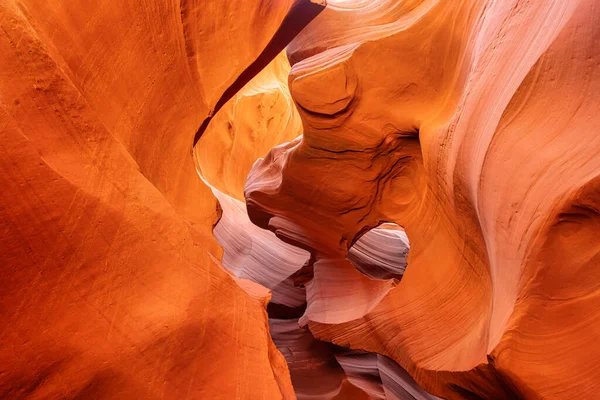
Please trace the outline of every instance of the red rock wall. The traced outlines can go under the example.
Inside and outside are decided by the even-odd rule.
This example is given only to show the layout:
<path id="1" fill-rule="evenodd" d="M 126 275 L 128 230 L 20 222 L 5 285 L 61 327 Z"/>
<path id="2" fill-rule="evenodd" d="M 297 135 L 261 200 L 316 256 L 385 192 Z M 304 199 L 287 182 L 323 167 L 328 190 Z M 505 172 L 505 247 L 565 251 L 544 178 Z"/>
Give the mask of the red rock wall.
<path id="1" fill-rule="evenodd" d="M 595 398 L 600 378 L 593 365 L 600 355 L 596 340 L 598 304 L 596 270 L 599 250 L 592 232 L 598 232 L 598 187 L 600 148 L 596 135 L 599 79 L 598 8 L 593 1 L 510 2 L 450 1 L 395 2 L 383 1 L 334 1 L 287 49 L 293 64 L 289 84 L 303 121 L 303 139 L 272 150 L 249 174 L 245 192 L 251 220 L 313 254 L 306 312 L 302 318 L 317 338 L 340 345 L 387 355 L 406 368 L 425 389 L 446 398 Z M 406 272 L 397 287 L 388 288 L 357 273 L 345 256 L 357 238 L 382 222 L 394 222 L 404 227 L 411 244 Z"/>
<path id="2" fill-rule="evenodd" d="M 599 9 L 593 0 L 529 2 L 457 0 L 331 0 L 325 10 L 317 0 L 245 1 L 84 2 L 9 0 L 0 3 L 0 264 L 0 398 L 349 399 L 385 398 L 594 399 L 600 385 L 598 335 L 600 331 L 597 267 L 600 260 L 600 143 L 597 136 L 600 83 Z"/>
<path id="3" fill-rule="evenodd" d="M 0 228 L 0 259 L 4 268 L 0 284 L 0 398 L 264 398 L 294 398 L 286 363 L 271 341 L 265 308 L 268 294 L 251 297 L 217 264 L 221 251 L 210 231 L 217 218 L 215 199 L 196 174 L 191 153 L 194 135 L 225 93 L 243 75 L 262 68 L 261 54 L 276 55 L 301 26 L 286 27 L 286 18 L 302 9 L 304 20 L 312 18 L 322 7 L 305 1 L 231 3 L 224 1 L 115 2 L 13 1 L 0 3 L 0 148 Z"/>

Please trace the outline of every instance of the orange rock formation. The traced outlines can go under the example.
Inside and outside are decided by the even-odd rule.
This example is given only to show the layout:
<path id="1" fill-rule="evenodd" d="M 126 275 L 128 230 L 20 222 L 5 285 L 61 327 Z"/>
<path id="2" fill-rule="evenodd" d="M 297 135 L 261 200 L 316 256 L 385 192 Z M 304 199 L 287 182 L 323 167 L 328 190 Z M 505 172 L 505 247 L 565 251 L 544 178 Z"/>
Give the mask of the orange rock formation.
<path id="1" fill-rule="evenodd" d="M 600 240 L 600 115 L 600 9 L 595 1 L 357 0 L 256 0 L 235 2 L 195 0 L 83 4 L 63 1 L 6 0 L 0 4 L 0 150 L 0 259 L 5 267 L 0 283 L 0 398 L 282 399 L 594 399 L 599 388 L 600 330 Z"/>
<path id="2" fill-rule="evenodd" d="M 0 71 L 0 121 L 1 149 L 0 249 L 3 271 L 0 288 L 0 398 L 172 398 L 294 398 L 286 363 L 268 336 L 265 293 L 249 296 L 218 264 L 221 250 L 212 236 L 211 226 L 217 220 L 216 200 L 198 177 L 190 154 L 195 133 L 223 102 L 281 51 L 289 41 L 323 6 L 306 1 L 257 1 L 235 4 L 225 1 L 108 2 L 78 3 L 56 0 L 46 2 L 17 0 L 0 3 Z"/>
<path id="3" fill-rule="evenodd" d="M 304 138 L 274 149 L 251 170 L 245 189 L 251 220 L 313 254 L 307 311 L 302 318 L 317 338 L 340 345 L 385 354 L 407 369 L 424 388 L 445 398 L 593 398 L 600 384 L 600 374 L 592 366 L 600 355 L 595 339 L 598 326 L 598 282 L 595 278 L 600 252 L 594 236 L 599 233 L 600 143 L 596 135 L 600 52 L 597 29 L 600 9 L 592 1 L 558 2 L 488 2 L 442 1 L 339 1 L 331 4 L 287 49 L 293 64 L 290 79 L 291 92 L 303 120 Z M 390 290 L 357 273 L 346 258 L 349 248 L 363 233 L 388 220 L 405 228 L 411 243 L 407 270 L 398 286 Z M 348 303 L 349 293 L 362 304 Z"/>

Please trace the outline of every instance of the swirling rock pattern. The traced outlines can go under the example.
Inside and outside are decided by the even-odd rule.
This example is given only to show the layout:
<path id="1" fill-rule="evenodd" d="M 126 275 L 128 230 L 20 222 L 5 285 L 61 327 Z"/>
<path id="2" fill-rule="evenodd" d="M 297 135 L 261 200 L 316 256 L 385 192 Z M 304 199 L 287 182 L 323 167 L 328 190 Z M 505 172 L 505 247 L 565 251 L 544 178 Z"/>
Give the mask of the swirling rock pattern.
<path id="1" fill-rule="evenodd" d="M 600 372 L 592 367 L 600 352 L 594 338 L 599 327 L 597 266 L 600 250 L 592 232 L 598 232 L 600 145 L 597 133 L 600 49 L 597 26 L 600 10 L 593 0 L 534 2 L 506 1 L 376 1 L 335 1 L 287 48 L 292 65 L 290 87 L 303 121 L 303 138 L 274 149 L 250 171 L 245 191 L 251 221 L 313 254 L 311 279 L 307 280 L 308 306 L 302 320 L 318 339 L 386 355 L 404 367 L 426 389 L 444 398 L 594 398 L 600 386 Z M 406 271 L 395 289 L 351 274 L 356 271 L 345 257 L 357 238 L 383 222 L 394 222 L 405 228 L 411 244 Z M 348 307 L 348 291 L 359 300 Z"/>
<path id="2" fill-rule="evenodd" d="M 332 399 L 339 395 L 346 380 L 344 372 L 335 358 L 333 345 L 315 340 L 307 328 L 299 328 L 298 319 L 279 319 L 271 318 L 269 322 L 274 342 L 284 355 L 289 366 L 295 391 L 298 399 Z M 360 391 L 355 388 L 356 393 Z M 368 398 L 365 394 L 364 398 Z"/>
<path id="3" fill-rule="evenodd" d="M 278 240 L 272 232 L 261 229 L 252 224 L 248 216 L 243 196 L 243 188 L 247 175 L 256 159 L 265 155 L 272 147 L 296 138 L 300 135 L 301 123 L 288 89 L 287 78 L 291 67 L 283 51 L 266 67 L 225 104 L 212 120 L 205 133 L 194 147 L 194 158 L 199 176 L 211 189 L 220 204 L 221 216 L 213 231 L 216 240 L 223 248 L 222 265 L 236 277 L 250 280 L 272 290 L 272 302 L 287 307 L 300 307 L 306 303 L 305 290 L 294 286 L 292 276 L 309 260 L 309 252 Z"/>
<path id="4" fill-rule="evenodd" d="M 244 203 L 236 198 L 238 194 L 233 188 L 240 187 L 258 154 L 266 154 L 270 148 L 299 135 L 299 126 L 290 123 L 297 114 L 287 87 L 287 74 L 276 73 L 280 71 L 289 72 L 289 65 L 282 53 L 216 114 L 203 137 L 195 147 L 195 157 L 199 175 L 211 189 L 219 202 L 222 216 L 212 231 L 224 252 L 222 264 L 252 296 L 257 287 L 249 286 L 244 282 L 256 282 L 273 293 L 268 307 L 270 331 L 274 342 L 286 359 L 297 399 L 315 399 L 410 398 L 431 398 L 394 362 L 386 358 L 388 376 L 380 368 L 378 354 L 364 353 L 341 356 L 339 347 L 315 339 L 303 322 L 312 311 L 319 308 L 322 299 L 312 297 L 315 292 L 311 281 L 318 282 L 325 287 L 321 292 L 329 294 L 336 300 L 348 302 L 347 309 L 351 310 L 363 301 L 375 304 L 381 299 L 364 299 L 348 291 L 353 285 L 350 279 L 367 280 L 358 271 L 372 278 L 382 280 L 399 280 L 404 272 L 409 245 L 405 232 L 395 224 L 384 224 L 364 234 L 350 249 L 347 259 L 358 269 L 349 274 L 345 271 L 337 275 L 334 266 L 316 270 L 330 273 L 329 277 L 313 278 L 314 269 L 308 252 L 278 239 L 272 232 L 258 228 L 250 222 Z M 364 385 L 373 368 L 377 377 L 376 394 L 369 385 Z M 274 97 L 273 106 L 264 109 L 265 98 Z M 228 143 L 218 152 L 213 151 L 224 143 Z M 309 279 L 305 289 L 301 283 Z M 228 192 L 222 192 L 217 186 Z"/>
<path id="5" fill-rule="evenodd" d="M 600 221 L 600 38 L 600 8 L 595 0 L 329 0 L 285 0 L 281 1 L 167 0 L 159 2 L 86 2 L 7 0 L 0 2 L 0 184 L 0 260 L 4 268 L 0 283 L 0 398 L 50 398 L 395 399 L 469 398 L 594 399 L 600 389 L 599 303 Z"/>
<path id="6" fill-rule="evenodd" d="M 282 284 L 290 277 L 303 267 L 309 257 L 308 252 L 278 240 L 272 232 L 261 229 L 252 224 L 248 217 L 244 203 L 228 196 L 213 188 L 213 192 L 219 202 L 222 209 L 222 216 L 213 231 L 217 241 L 223 248 L 223 255 L 222 262 L 225 268 L 233 273 L 236 277 L 249 280 L 271 290 L 274 302 L 290 307 L 296 307 L 304 303 L 304 295 L 299 302 L 294 290 Z"/>
<path id="7" fill-rule="evenodd" d="M 373 229 L 366 233 L 357 240 L 348 251 L 347 259 L 362 273 L 374 279 L 400 279 L 406 268 L 406 261 L 409 249 L 409 241 L 403 229 L 397 225 L 391 224 L 383 224 L 378 227 Z"/>
<path id="8" fill-rule="evenodd" d="M 372 399 L 388 399 L 393 400 L 397 399 L 406 400 L 434 400 L 440 399 L 426 392 L 411 378 L 409 374 L 394 362 L 387 357 L 381 355 L 359 351 L 345 351 L 335 355 L 337 360 L 347 374 L 349 381 L 358 387 L 363 389 Z"/>

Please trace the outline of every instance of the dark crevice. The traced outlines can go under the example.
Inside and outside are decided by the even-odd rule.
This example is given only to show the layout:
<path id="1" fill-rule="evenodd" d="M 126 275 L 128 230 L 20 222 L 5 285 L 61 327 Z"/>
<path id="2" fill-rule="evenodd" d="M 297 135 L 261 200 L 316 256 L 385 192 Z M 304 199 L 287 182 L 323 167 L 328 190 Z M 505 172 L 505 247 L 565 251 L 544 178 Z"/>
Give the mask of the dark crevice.
<path id="1" fill-rule="evenodd" d="M 307 305 L 306 303 L 296 307 L 292 307 L 272 302 L 267 304 L 267 313 L 269 318 L 276 319 L 284 320 L 291 319 L 299 319 L 304 313 L 306 311 Z"/>

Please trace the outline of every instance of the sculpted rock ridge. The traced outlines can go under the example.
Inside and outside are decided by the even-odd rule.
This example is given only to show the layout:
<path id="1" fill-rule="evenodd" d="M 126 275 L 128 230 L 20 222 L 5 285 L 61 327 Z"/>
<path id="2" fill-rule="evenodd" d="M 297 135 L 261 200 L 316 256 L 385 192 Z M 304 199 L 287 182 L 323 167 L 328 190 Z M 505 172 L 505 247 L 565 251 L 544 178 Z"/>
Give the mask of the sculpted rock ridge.
<path id="1" fill-rule="evenodd" d="M 252 222 L 275 233 L 278 237 L 311 253 L 310 277 L 306 282 L 308 306 L 301 320 L 317 339 L 385 355 L 404 367 L 424 389 L 444 398 L 549 398 L 594 397 L 600 383 L 599 371 L 591 367 L 600 355 L 595 339 L 598 325 L 598 266 L 600 247 L 592 232 L 600 233 L 600 144 L 597 133 L 600 77 L 597 23 L 600 11 L 593 1 L 498 2 L 438 1 L 335 1 L 287 47 L 291 62 L 290 89 L 303 121 L 303 137 L 275 148 L 253 166 L 244 189 Z M 411 241 L 407 269 L 396 287 L 389 275 L 369 275 L 364 269 L 365 259 L 383 267 L 387 262 L 359 251 L 356 242 L 385 221 L 402 225 Z"/>

